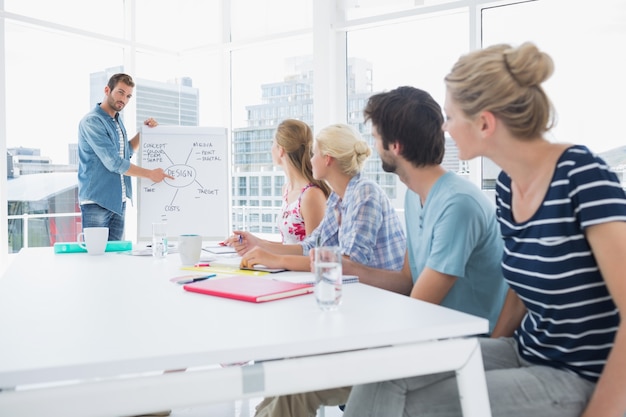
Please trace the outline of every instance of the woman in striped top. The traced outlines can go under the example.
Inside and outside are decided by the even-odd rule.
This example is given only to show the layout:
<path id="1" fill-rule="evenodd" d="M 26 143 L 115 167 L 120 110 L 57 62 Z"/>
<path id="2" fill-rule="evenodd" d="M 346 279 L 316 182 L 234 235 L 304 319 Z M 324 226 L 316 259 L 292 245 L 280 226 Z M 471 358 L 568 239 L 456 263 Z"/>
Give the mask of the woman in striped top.
<path id="1" fill-rule="evenodd" d="M 553 60 L 529 42 L 515 48 L 499 45 L 473 52 L 460 58 L 445 79 L 447 89 L 444 128 L 456 141 L 462 160 L 485 155 L 503 169 L 496 183 L 497 214 L 504 242 L 503 273 L 510 287 L 505 304 L 491 339 L 480 340 L 492 412 L 493 416 L 623 416 L 626 411 L 626 330 L 618 312 L 626 310 L 626 196 L 616 176 L 603 161 L 583 146 L 550 142 L 542 136 L 553 126 L 553 109 L 541 85 L 553 72 Z M 397 416 L 461 416 L 455 380 L 448 375 L 431 375 L 378 384 L 352 392 L 345 417 L 374 415 Z M 368 403 L 368 398 L 375 398 L 376 404 Z"/>

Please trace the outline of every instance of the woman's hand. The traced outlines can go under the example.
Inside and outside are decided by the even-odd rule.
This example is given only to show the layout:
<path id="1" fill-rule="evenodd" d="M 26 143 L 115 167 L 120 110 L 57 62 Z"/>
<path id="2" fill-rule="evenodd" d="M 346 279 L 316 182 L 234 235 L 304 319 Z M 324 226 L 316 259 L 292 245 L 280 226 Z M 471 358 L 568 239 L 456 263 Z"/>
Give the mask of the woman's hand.
<path id="1" fill-rule="evenodd" d="M 311 272 L 315 272 L 315 248 L 312 248 L 309 252 L 310 268 Z"/>
<path id="2" fill-rule="evenodd" d="M 251 249 L 259 245 L 260 239 L 248 232 L 242 231 L 234 231 L 232 236 L 231 236 L 224 241 L 225 244 L 232 247 L 236 250 L 238 254 L 242 256 L 248 252 Z"/>
<path id="3" fill-rule="evenodd" d="M 259 247 L 254 247 L 245 254 L 242 258 L 240 266 L 243 268 L 251 268 L 258 264 L 261 264 L 269 268 L 279 268 L 283 267 L 280 261 L 280 256 L 273 253 L 267 251 Z"/>

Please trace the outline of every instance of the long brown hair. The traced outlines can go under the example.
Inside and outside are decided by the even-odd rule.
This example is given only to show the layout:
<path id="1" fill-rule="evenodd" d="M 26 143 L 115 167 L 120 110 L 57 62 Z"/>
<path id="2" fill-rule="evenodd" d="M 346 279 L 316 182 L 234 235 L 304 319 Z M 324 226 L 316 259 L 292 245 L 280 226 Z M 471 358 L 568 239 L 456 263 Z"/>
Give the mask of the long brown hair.
<path id="1" fill-rule="evenodd" d="M 311 128 L 305 123 L 301 121 L 293 119 L 285 119 L 278 127 L 275 134 L 276 143 L 284 149 L 288 157 L 291 164 L 299 170 L 309 183 L 316 184 L 323 192 L 327 198 L 330 194 L 330 187 L 323 181 L 314 179 L 312 173 L 311 156 L 311 152 L 313 144 L 313 136 Z"/>

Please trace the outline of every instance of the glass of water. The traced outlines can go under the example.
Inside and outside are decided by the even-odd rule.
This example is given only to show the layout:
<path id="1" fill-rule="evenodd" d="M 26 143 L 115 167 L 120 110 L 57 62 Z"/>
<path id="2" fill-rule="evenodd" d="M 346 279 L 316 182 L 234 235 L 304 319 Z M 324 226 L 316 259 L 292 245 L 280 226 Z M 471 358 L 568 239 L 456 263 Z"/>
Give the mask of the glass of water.
<path id="1" fill-rule="evenodd" d="M 340 247 L 336 246 L 324 246 L 315 248 L 314 274 L 315 276 L 315 295 L 318 306 L 325 311 L 330 311 L 338 309 L 342 298 L 342 256 Z"/>
<path id="2" fill-rule="evenodd" d="M 166 223 L 162 222 L 152 223 L 152 256 L 156 258 L 163 258 L 167 256 L 168 252 L 168 240 L 167 236 Z"/>

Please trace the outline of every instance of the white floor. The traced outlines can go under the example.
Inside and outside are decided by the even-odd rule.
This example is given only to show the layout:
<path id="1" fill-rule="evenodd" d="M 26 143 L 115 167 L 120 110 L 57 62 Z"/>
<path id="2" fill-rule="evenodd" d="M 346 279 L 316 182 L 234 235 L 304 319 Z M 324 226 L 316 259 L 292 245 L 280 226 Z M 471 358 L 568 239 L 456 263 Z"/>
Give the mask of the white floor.
<path id="1" fill-rule="evenodd" d="M 233 402 L 216 404 L 186 409 L 178 409 L 172 410 L 171 417 L 254 417 L 255 406 L 263 399 L 255 398 L 253 399 L 244 400 Z M 324 409 L 318 412 L 318 417 L 341 417 L 344 413 L 336 406 L 324 407 Z"/>

